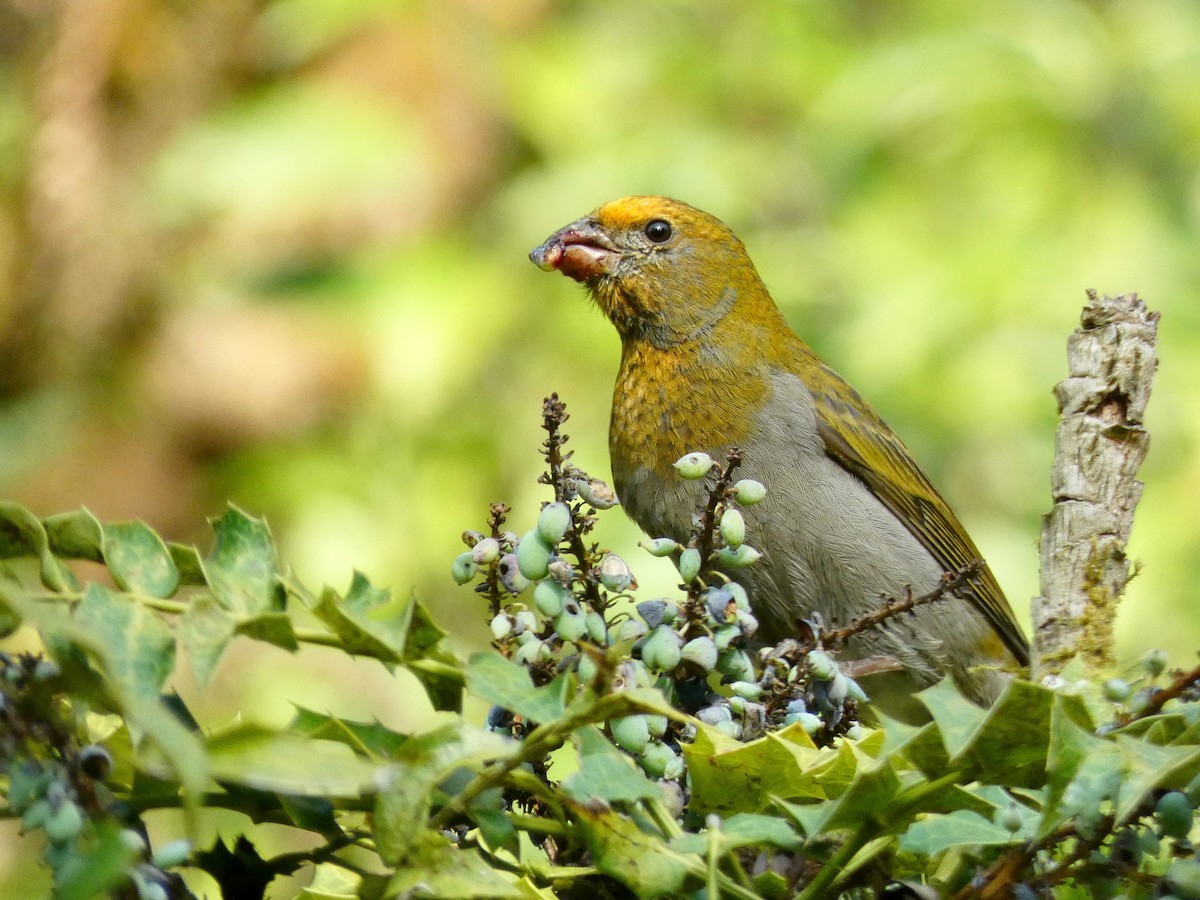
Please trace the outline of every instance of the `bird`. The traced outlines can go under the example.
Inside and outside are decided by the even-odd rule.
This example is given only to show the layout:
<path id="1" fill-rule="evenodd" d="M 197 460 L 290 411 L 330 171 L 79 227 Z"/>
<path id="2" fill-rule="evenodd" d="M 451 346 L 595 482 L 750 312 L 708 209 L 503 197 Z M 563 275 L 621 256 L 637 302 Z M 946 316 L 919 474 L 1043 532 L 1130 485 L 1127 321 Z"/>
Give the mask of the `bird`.
<path id="1" fill-rule="evenodd" d="M 746 588 L 763 640 L 794 636 L 804 621 L 844 624 L 881 606 L 881 598 L 931 592 L 947 574 L 982 558 L 960 521 L 880 414 L 791 329 L 759 275 L 743 243 L 723 221 L 684 202 L 661 196 L 632 196 L 612 201 L 553 233 L 529 254 L 534 264 L 580 282 L 620 335 L 621 357 L 613 397 L 608 439 L 614 488 L 625 511 L 649 535 L 687 542 L 698 507 L 694 484 L 680 478 L 672 466 L 681 456 L 701 450 L 718 460 L 734 446 L 742 451 L 741 473 L 768 486 L 763 502 L 744 508 L 747 541 L 763 554 L 756 564 L 726 573 Z M 890 659 L 894 664 L 863 682 L 874 703 L 886 713 L 910 722 L 928 718 L 913 694 L 949 675 L 968 699 L 983 706 L 995 700 L 1014 670 L 1029 663 L 1029 643 L 987 564 L 954 597 L 927 604 L 850 638 L 842 652 L 844 660 Z"/>

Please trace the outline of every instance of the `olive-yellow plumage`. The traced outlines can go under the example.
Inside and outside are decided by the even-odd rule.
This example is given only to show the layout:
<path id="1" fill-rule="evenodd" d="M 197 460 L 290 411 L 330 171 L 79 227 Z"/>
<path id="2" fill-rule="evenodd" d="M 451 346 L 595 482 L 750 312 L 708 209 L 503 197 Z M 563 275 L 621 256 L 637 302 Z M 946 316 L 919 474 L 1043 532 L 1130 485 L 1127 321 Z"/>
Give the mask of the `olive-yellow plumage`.
<path id="1" fill-rule="evenodd" d="M 732 445 L 744 450 L 743 472 L 769 485 L 765 502 L 745 510 L 749 542 L 766 555 L 758 565 L 730 574 L 746 585 L 765 637 L 777 639 L 794 632 L 797 620 L 819 613 L 828 625 L 878 607 L 880 594 L 929 591 L 943 574 L 980 557 L 960 522 L 880 416 L 790 329 L 757 273 L 740 240 L 718 219 L 683 203 L 660 197 L 629 197 L 609 203 L 559 231 L 530 254 L 535 263 L 581 281 L 621 335 L 622 358 L 613 398 L 610 445 L 615 486 L 626 511 L 651 535 L 685 539 L 698 506 L 693 487 L 675 477 L 671 464 L 686 452 L 703 450 L 717 458 Z M 959 600 L 930 605 L 854 639 L 846 650 L 851 657 L 889 656 L 903 664 L 903 672 L 870 679 L 866 685 L 887 711 L 910 718 L 919 714 L 907 695 L 948 672 L 975 701 L 988 702 L 1004 682 L 997 670 L 1028 662 L 1027 642 L 991 572 L 986 569 Z"/>

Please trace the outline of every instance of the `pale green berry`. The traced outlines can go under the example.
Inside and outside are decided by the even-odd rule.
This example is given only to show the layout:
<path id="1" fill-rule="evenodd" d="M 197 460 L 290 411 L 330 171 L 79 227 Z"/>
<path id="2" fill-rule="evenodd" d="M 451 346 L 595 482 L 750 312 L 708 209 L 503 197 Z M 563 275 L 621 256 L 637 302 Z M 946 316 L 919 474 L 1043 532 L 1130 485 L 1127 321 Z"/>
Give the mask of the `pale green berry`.
<path id="1" fill-rule="evenodd" d="M 621 592 L 629 588 L 633 581 L 633 574 L 627 563 L 615 553 L 609 552 L 602 558 L 598 570 L 599 581 L 608 591 Z"/>
<path id="2" fill-rule="evenodd" d="M 678 758 L 674 751 L 665 744 L 659 741 L 652 741 L 645 746 L 639 756 L 639 761 L 646 774 L 653 778 L 666 778 L 668 770 L 673 770 L 673 764 Z"/>
<path id="3" fill-rule="evenodd" d="M 520 572 L 525 578 L 535 581 L 545 578 L 548 574 L 548 568 L 552 555 L 552 549 L 542 538 L 540 533 L 536 528 L 526 533 L 519 541 L 516 552 L 517 561 Z"/>
<path id="4" fill-rule="evenodd" d="M 735 548 L 739 547 L 743 544 L 746 534 L 746 525 L 742 513 L 736 509 L 727 509 L 721 516 L 719 531 L 728 546 Z"/>
<path id="5" fill-rule="evenodd" d="M 43 826 L 44 833 L 49 841 L 55 844 L 63 844 L 69 842 L 79 835 L 83 825 L 83 815 L 78 805 L 70 800 L 66 800 L 48 816 Z"/>
<path id="6" fill-rule="evenodd" d="M 668 727 L 669 721 L 665 715 L 644 714 L 650 735 L 656 738 L 661 738 L 665 733 Z"/>
<path id="7" fill-rule="evenodd" d="M 726 676 L 729 681 L 753 681 L 755 677 L 753 666 L 749 656 L 741 649 L 728 649 L 719 654 L 716 670 Z"/>
<path id="8" fill-rule="evenodd" d="M 735 715 L 741 716 L 744 712 L 748 701 L 743 697 L 735 695 L 728 698 L 729 707 Z"/>
<path id="9" fill-rule="evenodd" d="M 1126 701 L 1132 692 L 1132 688 L 1126 680 L 1119 678 L 1113 678 L 1105 681 L 1102 686 L 1104 696 L 1111 702 L 1116 703 Z"/>
<path id="10" fill-rule="evenodd" d="M 609 727 L 614 741 L 619 747 L 635 754 L 641 753 L 646 747 L 650 740 L 649 727 L 644 715 L 632 715 L 627 717 L 610 720 Z"/>
<path id="11" fill-rule="evenodd" d="M 681 650 L 681 658 L 695 665 L 706 673 L 711 671 L 716 666 L 718 655 L 718 649 L 712 638 L 707 636 L 701 636 L 691 640 L 684 644 Z"/>
<path id="12" fill-rule="evenodd" d="M 830 703 L 839 708 L 845 701 L 849 692 L 849 679 L 839 670 L 829 684 L 827 695 Z"/>
<path id="13" fill-rule="evenodd" d="M 625 641 L 636 640 L 648 633 L 648 626 L 644 621 L 638 618 L 630 617 L 621 621 L 617 628 L 616 634 L 618 641 Z"/>
<path id="14" fill-rule="evenodd" d="M 665 624 L 672 624 L 678 619 L 682 612 L 681 607 L 673 600 L 666 599 L 664 605 L 662 612 L 662 622 Z"/>
<path id="15" fill-rule="evenodd" d="M 472 580 L 478 572 L 478 565 L 473 558 L 473 551 L 467 551 L 458 555 L 453 562 L 451 572 L 452 577 L 457 584 L 465 584 Z"/>
<path id="16" fill-rule="evenodd" d="M 722 700 L 710 706 L 704 707 L 697 711 L 696 718 L 705 723 L 714 726 L 721 722 L 731 720 L 731 713 L 726 701 Z"/>
<path id="17" fill-rule="evenodd" d="M 685 584 L 689 583 L 699 574 L 702 561 L 700 555 L 699 550 L 695 548 L 686 548 L 680 555 L 678 562 L 678 567 L 681 579 Z"/>
<path id="18" fill-rule="evenodd" d="M 682 656 L 681 652 L 682 640 L 671 628 L 665 625 L 661 625 L 648 636 L 642 646 L 642 660 L 649 669 L 656 672 L 673 671 L 680 663 Z"/>
<path id="19" fill-rule="evenodd" d="M 121 830 L 118 836 L 121 843 L 129 852 L 139 858 L 143 856 L 148 848 L 142 835 L 135 830 L 126 828 Z"/>
<path id="20" fill-rule="evenodd" d="M 845 733 L 845 738 L 855 741 L 860 741 L 868 734 L 868 730 L 860 724 L 856 722 L 847 729 Z"/>
<path id="21" fill-rule="evenodd" d="M 40 798 L 29 805 L 22 816 L 22 831 L 29 832 L 41 828 L 54 810 L 46 798 Z"/>
<path id="22" fill-rule="evenodd" d="M 855 700 L 860 703 L 869 703 L 869 697 L 858 682 L 854 679 L 846 676 L 846 681 L 848 689 L 848 697 Z"/>
<path id="23" fill-rule="evenodd" d="M 720 722 L 713 726 L 716 730 L 735 740 L 741 738 L 742 731 L 742 727 L 740 722 L 734 720 Z"/>
<path id="24" fill-rule="evenodd" d="M 505 613 L 500 613 L 491 619 L 489 625 L 495 641 L 502 640 L 512 632 L 513 628 L 513 620 Z"/>
<path id="25" fill-rule="evenodd" d="M 731 683 L 730 688 L 736 696 L 749 700 L 757 700 L 763 695 L 763 688 L 756 682 L 739 681 Z"/>
<path id="26" fill-rule="evenodd" d="M 696 480 L 704 477 L 712 468 L 714 464 L 713 460 L 707 453 L 699 452 L 693 452 L 685 455 L 672 464 L 680 476 L 687 480 Z"/>
<path id="27" fill-rule="evenodd" d="M 1015 802 L 1002 806 L 996 811 L 995 818 L 996 824 L 1009 831 L 1015 833 L 1021 829 L 1023 822 L 1019 807 Z"/>
<path id="28" fill-rule="evenodd" d="M 727 569 L 735 569 L 744 568 L 752 565 L 760 559 L 762 555 L 759 551 L 747 544 L 743 544 L 735 548 L 729 547 L 721 548 L 717 554 L 717 559 L 720 566 Z"/>
<path id="29" fill-rule="evenodd" d="M 497 539 L 489 537 L 482 539 L 475 544 L 471 552 L 471 556 L 473 560 L 477 565 L 482 566 L 489 564 L 499 558 L 501 554 L 500 545 Z"/>
<path id="30" fill-rule="evenodd" d="M 810 736 L 814 735 L 824 727 L 824 722 L 820 717 L 808 712 L 802 712 L 797 715 L 797 719 L 803 731 Z"/>
<path id="31" fill-rule="evenodd" d="M 1169 660 L 1166 652 L 1161 649 L 1154 649 L 1147 652 L 1142 662 L 1145 670 L 1152 676 L 1156 676 L 1162 673 L 1167 667 Z"/>
<path id="32" fill-rule="evenodd" d="M 532 611 L 525 609 L 521 609 L 515 616 L 517 624 L 524 630 L 537 631 L 539 627 L 539 622 L 536 615 Z"/>
<path id="33" fill-rule="evenodd" d="M 656 539 L 641 541 L 638 545 L 646 550 L 652 555 L 656 557 L 665 557 L 674 553 L 678 547 L 678 543 L 669 538 L 656 538 Z"/>
<path id="34" fill-rule="evenodd" d="M 739 638 L 743 635 L 740 626 L 735 623 L 731 623 L 715 628 L 713 634 L 713 640 L 717 648 L 722 651 L 727 649 L 734 640 Z"/>
<path id="35" fill-rule="evenodd" d="M 192 849 L 191 841 L 184 839 L 168 842 L 153 853 L 152 863 L 160 869 L 168 869 L 182 864 L 191 855 Z"/>
<path id="36" fill-rule="evenodd" d="M 551 659 L 552 653 L 543 640 L 533 639 L 519 646 L 513 658 L 515 662 L 525 665 L 530 665 L 538 662 L 542 662 Z"/>
<path id="37" fill-rule="evenodd" d="M 576 670 L 578 678 L 582 684 L 591 684 L 595 679 L 599 671 L 598 666 L 594 659 L 587 654 L 580 654 L 578 659 L 577 670 Z"/>
<path id="38" fill-rule="evenodd" d="M 807 655 L 807 663 L 812 676 L 823 681 L 831 680 L 839 671 L 836 663 L 828 654 L 821 650 L 812 650 Z"/>
<path id="39" fill-rule="evenodd" d="M 542 508 L 537 521 L 537 530 L 546 544 L 552 547 L 556 546 L 563 540 L 571 525 L 571 509 L 563 502 L 552 502 Z"/>
<path id="40" fill-rule="evenodd" d="M 549 618 L 554 618 L 560 614 L 570 595 L 569 591 L 559 582 L 549 579 L 544 579 L 535 585 L 533 593 L 533 601 L 535 606 L 540 613 Z"/>
<path id="41" fill-rule="evenodd" d="M 561 638 L 566 641 L 578 641 L 587 631 L 587 616 L 575 602 L 571 601 L 566 604 L 561 612 L 554 620 L 554 629 Z"/>
<path id="42" fill-rule="evenodd" d="M 759 626 L 757 618 L 749 612 L 738 610 L 736 617 L 736 622 L 743 635 L 748 638 L 752 637 L 756 632 Z"/>
<path id="43" fill-rule="evenodd" d="M 588 612 L 586 616 L 586 629 L 589 637 L 594 643 L 602 645 L 606 644 L 608 635 L 607 628 L 603 616 L 593 610 Z"/>
<path id="44" fill-rule="evenodd" d="M 735 483 L 733 487 L 734 496 L 737 502 L 744 506 L 750 506 L 758 503 L 766 497 L 767 489 L 761 482 L 753 479 L 742 479 Z"/>
<path id="45" fill-rule="evenodd" d="M 736 582 L 731 582 L 725 586 L 733 597 L 739 610 L 750 612 L 751 608 L 748 595 L 744 587 L 740 584 Z"/>

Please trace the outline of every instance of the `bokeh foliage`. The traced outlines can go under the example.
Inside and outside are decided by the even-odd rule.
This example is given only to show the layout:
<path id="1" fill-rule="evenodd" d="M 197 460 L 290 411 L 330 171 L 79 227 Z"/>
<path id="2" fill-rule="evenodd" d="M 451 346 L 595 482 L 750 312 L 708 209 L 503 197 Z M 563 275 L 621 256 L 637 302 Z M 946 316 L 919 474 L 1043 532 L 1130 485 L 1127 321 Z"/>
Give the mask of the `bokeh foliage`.
<path id="1" fill-rule="evenodd" d="M 961 514 L 1019 611 L 1036 588 L 1036 533 L 1045 509 L 1054 414 L 1049 388 L 1064 373 L 1063 346 L 1087 288 L 1140 292 L 1162 315 L 1159 376 L 1147 423 L 1154 437 L 1131 552 L 1146 568 L 1132 584 L 1118 628 L 1126 653 L 1163 642 L 1179 657 L 1198 644 L 1191 588 L 1200 576 L 1200 532 L 1191 526 L 1200 485 L 1200 353 L 1200 8 L 1189 0 L 921 2 L 417 0 L 167 2 L 163 0 L 6 0 L 0 7 L 0 493 L 44 514 L 85 504 L 103 521 L 143 518 L 169 538 L 200 540 L 197 524 L 232 500 L 267 515 L 285 552 L 313 582 L 339 582 L 355 567 L 461 622 L 444 577 L 463 522 L 494 498 L 533 509 L 538 402 L 551 389 L 571 401 L 578 458 L 600 475 L 616 337 L 571 285 L 537 272 L 523 257 L 544 235 L 608 198 L 637 191 L 672 194 L 718 214 L 736 228 L 796 329 L 879 407 Z M 280 678 L 284 652 L 226 659 L 203 698 L 185 674 L 179 689 L 222 709 L 286 719 L 290 699 L 323 698 L 330 678 L 364 678 L 366 698 L 391 682 L 321 657 Z M 638 535 L 609 518 L 608 544 L 625 551 Z"/>

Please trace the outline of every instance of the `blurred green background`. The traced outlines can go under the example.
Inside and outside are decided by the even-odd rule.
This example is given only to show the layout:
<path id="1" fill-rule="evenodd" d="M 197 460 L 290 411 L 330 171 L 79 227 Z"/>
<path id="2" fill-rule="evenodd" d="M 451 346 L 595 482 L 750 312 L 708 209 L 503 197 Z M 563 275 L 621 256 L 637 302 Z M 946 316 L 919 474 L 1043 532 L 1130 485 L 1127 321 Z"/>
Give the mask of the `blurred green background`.
<path id="1" fill-rule="evenodd" d="M 142 518 L 171 538 L 200 541 L 227 498 L 268 518 L 285 558 L 305 581 L 346 587 L 353 569 L 429 603 L 463 650 L 485 639 L 482 609 L 447 576 L 463 527 L 481 527 L 489 500 L 510 501 L 519 532 L 536 516 L 540 399 L 554 389 L 569 403 L 576 463 L 607 478 L 606 426 L 618 339 L 573 283 L 536 271 L 525 254 L 551 232 L 608 199 L 635 192 L 671 194 L 719 215 L 740 234 L 795 329 L 882 411 L 962 516 L 1023 618 L 1036 587 L 1039 518 L 1049 507 L 1048 476 L 1056 417 L 1050 389 L 1065 373 L 1065 342 L 1090 286 L 1108 293 L 1136 290 L 1162 314 L 1159 375 L 1148 418 L 1153 437 L 1131 555 L 1143 563 L 1119 618 L 1123 656 L 1160 644 L 1182 665 L 1199 646 L 1200 458 L 1200 321 L 1200 5 L 1191 0 L 956 2 L 728 0 L 724 2 L 489 0 L 0 1 L 0 494 L 46 514 L 85 504 L 103 519 Z M 230 655 L 202 694 L 181 666 L 177 686 L 206 719 L 286 720 L 293 702 L 414 728 L 429 720 L 429 710 L 383 668 L 313 651 L 298 659 L 255 643 Z M 636 530 L 617 512 L 603 518 L 599 538 L 631 558 L 647 591 L 669 589 L 670 568 L 635 551 Z M 0 848 L 0 895 L 22 897 L 29 869 L 3 877 L 20 845 L 6 838 Z"/>

